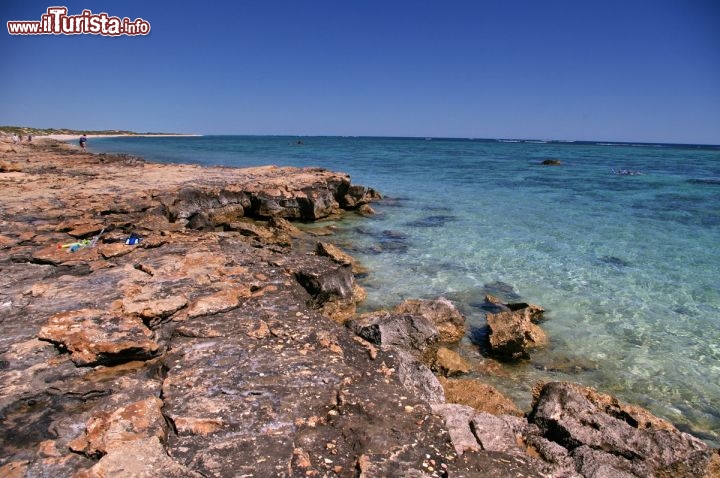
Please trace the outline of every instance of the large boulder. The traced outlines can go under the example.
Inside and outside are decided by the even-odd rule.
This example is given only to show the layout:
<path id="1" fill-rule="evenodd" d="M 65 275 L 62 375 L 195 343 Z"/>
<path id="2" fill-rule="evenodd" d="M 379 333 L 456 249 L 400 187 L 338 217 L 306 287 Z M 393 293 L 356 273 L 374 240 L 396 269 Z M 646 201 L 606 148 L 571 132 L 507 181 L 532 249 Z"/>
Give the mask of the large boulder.
<path id="1" fill-rule="evenodd" d="M 430 363 L 436 352 L 439 335 L 437 328 L 430 320 L 422 316 L 409 314 L 395 314 L 384 311 L 362 314 L 361 316 L 348 322 L 348 327 L 361 337 L 374 344 L 379 345 L 385 350 L 392 350 L 396 349 L 410 354 L 424 363 Z"/>
<path id="2" fill-rule="evenodd" d="M 339 264 L 347 264 L 351 265 L 352 271 L 355 274 L 362 274 L 367 273 L 367 269 L 363 267 L 351 256 L 343 251 L 335 245 L 321 241 L 317 243 L 315 251 L 317 255 L 331 258 L 335 262 Z"/>
<path id="3" fill-rule="evenodd" d="M 528 307 L 515 310 L 509 310 L 496 313 L 487 313 L 487 320 L 490 333 L 489 340 L 491 353 L 499 358 L 510 360 L 524 359 L 529 358 L 529 352 L 533 349 L 547 345 L 548 339 L 543 330 L 533 322 L 537 313 L 536 309 Z"/>
<path id="4" fill-rule="evenodd" d="M 291 269 L 297 281 L 310 295 L 309 305 L 318 310 L 326 316 L 339 323 L 344 323 L 356 313 L 356 305 L 365 299 L 365 290 L 355 283 L 351 265 L 330 260 L 326 257 L 308 255 L 300 260 L 296 260 Z"/>
<path id="5" fill-rule="evenodd" d="M 315 261 L 307 260 L 298 266 L 294 272 L 295 278 L 312 297 L 313 305 L 320 306 L 329 301 L 340 299 L 347 299 L 352 297 L 354 283 L 350 264 L 338 264 L 327 261 Z"/>
<path id="6" fill-rule="evenodd" d="M 399 304 L 394 308 L 393 312 L 397 314 L 410 314 L 424 317 L 432 322 L 438 330 L 440 343 L 454 343 L 459 341 L 465 334 L 465 319 L 456 307 L 447 298 L 442 297 L 432 300 L 423 300 L 409 299 Z"/>
<path id="7" fill-rule="evenodd" d="M 711 476 L 712 461 L 717 458 L 713 450 L 700 440 L 678 430 L 669 423 L 654 416 L 640 407 L 623 404 L 613 397 L 598 392 L 590 388 L 568 383 L 552 382 L 545 385 L 538 391 L 529 420 L 538 427 L 544 437 L 562 446 L 561 454 L 569 453 L 574 460 L 577 471 L 583 476 L 622 476 L 686 478 Z"/>
<path id="8" fill-rule="evenodd" d="M 418 361 L 411 355 L 401 351 L 396 352 L 398 378 L 405 389 L 413 393 L 412 395 L 430 404 L 435 404 L 444 403 L 446 399 L 443 387 L 437 378 L 427 366 Z"/>

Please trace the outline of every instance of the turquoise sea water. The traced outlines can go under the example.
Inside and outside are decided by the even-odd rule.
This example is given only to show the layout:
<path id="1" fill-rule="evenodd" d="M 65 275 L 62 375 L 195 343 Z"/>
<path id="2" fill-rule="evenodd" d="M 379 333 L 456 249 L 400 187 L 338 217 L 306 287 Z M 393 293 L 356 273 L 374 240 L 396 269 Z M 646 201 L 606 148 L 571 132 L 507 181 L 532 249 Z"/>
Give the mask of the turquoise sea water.
<path id="1" fill-rule="evenodd" d="M 569 380 L 583 383 L 643 406 L 718 447 L 720 441 L 720 147 L 702 147 L 579 143 L 361 138 L 218 136 L 214 137 L 90 139 L 90 150 L 134 153 L 149 160 L 239 166 L 266 165 L 318 166 L 349 173 L 354 183 L 379 189 L 387 199 L 373 206 L 379 214 L 369 219 L 352 217 L 336 223 L 339 232 L 334 238 L 372 270 L 362 281 L 368 292 L 367 309 L 390 305 L 407 298 L 445 296 L 455 301 L 468 317 L 472 329 L 461 350 L 468 356 L 477 355 L 484 328 L 482 299 L 486 292 L 542 305 L 547 311 L 543 326 L 552 341 L 549 349 L 534 354 L 530 363 L 506 367 L 510 378 L 489 379 L 524 407 L 529 406 L 529 385 L 538 380 Z M 611 169 L 639 170 L 643 175 L 615 175 Z M 549 158 L 560 159 L 562 166 L 541 166 L 540 161 Z"/>

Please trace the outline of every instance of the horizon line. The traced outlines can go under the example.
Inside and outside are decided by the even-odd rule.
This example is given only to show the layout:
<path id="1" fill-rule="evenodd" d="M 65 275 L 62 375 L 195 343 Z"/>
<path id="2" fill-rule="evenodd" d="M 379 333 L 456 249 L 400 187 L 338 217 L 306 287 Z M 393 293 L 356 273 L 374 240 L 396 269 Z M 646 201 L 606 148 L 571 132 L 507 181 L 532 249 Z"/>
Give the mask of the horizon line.
<path id="1" fill-rule="evenodd" d="M 354 138 L 377 139 L 397 139 L 438 140 L 485 141 L 510 142 L 520 142 L 542 144 L 558 144 L 591 143 L 599 145 L 605 143 L 615 145 L 624 145 L 631 146 L 635 145 L 650 146 L 689 146 L 720 147 L 720 143 L 701 143 L 675 142 L 615 140 L 591 140 L 585 139 L 581 140 L 561 139 L 526 138 L 516 137 L 500 137 L 496 138 L 488 137 L 446 136 L 414 136 L 392 135 L 358 135 L 336 134 L 313 134 L 265 133 L 197 133 L 195 134 L 183 134 L 187 136 L 195 136 L 199 137 L 212 136 L 233 136 L 256 137 L 286 137 L 309 138 Z M 184 135 L 181 133 L 168 133 L 172 135 Z"/>
<path id="2" fill-rule="evenodd" d="M 130 137 L 135 136 L 162 137 L 162 135 L 184 137 L 224 136 L 269 137 L 334 138 L 358 138 L 438 140 L 444 140 L 518 142 L 545 144 L 555 144 L 592 143 L 597 144 L 606 143 L 614 145 L 671 146 L 689 146 L 720 147 L 720 143 L 707 143 L 651 141 L 588 139 L 561 139 L 510 137 L 496 137 L 446 136 L 420 135 L 386 135 L 364 134 L 357 135 L 349 134 L 316 134 L 270 133 L 187 133 L 165 132 L 142 132 L 124 129 L 84 130 L 72 128 L 41 128 L 29 126 L 22 126 L 0 125 L 0 130 L 7 129 L 25 129 L 67 131 L 80 134 L 84 131 L 104 133 L 111 137 Z M 117 136 L 111 133 L 118 132 Z"/>

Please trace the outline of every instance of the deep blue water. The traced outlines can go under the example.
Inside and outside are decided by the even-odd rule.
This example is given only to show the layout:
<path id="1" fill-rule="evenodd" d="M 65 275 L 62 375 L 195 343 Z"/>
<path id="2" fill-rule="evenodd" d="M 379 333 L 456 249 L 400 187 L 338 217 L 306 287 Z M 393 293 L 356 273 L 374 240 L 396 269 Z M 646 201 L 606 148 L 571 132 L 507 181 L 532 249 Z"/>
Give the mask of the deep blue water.
<path id="1" fill-rule="evenodd" d="M 642 406 L 717 445 L 720 439 L 720 148 L 671 145 L 633 145 L 582 143 L 548 143 L 380 138 L 210 136 L 187 138 L 138 138 L 90 139 L 90 150 L 134 153 L 149 160 L 237 166 L 266 165 L 318 166 L 349 173 L 354 183 L 373 186 L 388 198 L 373 206 L 379 214 L 369 219 L 351 217 L 339 222 L 336 239 L 373 271 L 361 281 L 368 291 L 367 309 L 393 304 L 406 298 L 448 296 L 462 308 L 472 325 L 471 336 L 482 336 L 484 317 L 479 305 L 485 293 L 491 292 L 542 305 L 548 310 L 543 326 L 552 341 L 549 350 L 536 353 L 530 363 L 507 367 L 513 378 L 489 379 L 523 406 L 529 405 L 529 385 L 538 380 L 567 380 L 581 382 Z M 478 354 L 469 337 L 461 349 L 468 355 Z M 541 166 L 540 161 L 549 158 L 560 159 L 562 166 Z M 643 175 L 615 175 L 612 170 L 640 170 Z"/>

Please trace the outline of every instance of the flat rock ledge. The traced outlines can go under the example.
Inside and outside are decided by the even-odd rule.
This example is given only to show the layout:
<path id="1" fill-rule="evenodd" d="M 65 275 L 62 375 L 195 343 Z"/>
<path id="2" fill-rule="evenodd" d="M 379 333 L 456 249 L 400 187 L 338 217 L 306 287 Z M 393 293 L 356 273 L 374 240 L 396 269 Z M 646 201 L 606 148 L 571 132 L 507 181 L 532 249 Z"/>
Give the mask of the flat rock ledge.
<path id="1" fill-rule="evenodd" d="M 637 408 L 626 406 L 607 396 L 570 384 L 548 384 L 538 389 L 532 412 L 526 417 L 500 396 L 492 404 L 478 403 L 481 394 L 496 396 L 496 391 L 454 378 L 439 382 L 430 366 L 448 375 L 464 374 L 451 349 L 465 323 L 449 301 L 412 302 L 370 318 L 354 314 L 363 293 L 354 280 L 352 260 L 296 230 L 286 219 L 313 220 L 360 208 L 380 196 L 373 190 L 351 184 L 347 175 L 320 170 L 270 167 L 243 169 L 151 164 L 130 156 L 84 154 L 51 142 L 16 147 L 0 140 L 0 186 L 4 194 L 0 217 L 0 477 L 277 477 L 338 476 L 349 477 L 717 476 L 718 455 L 701 442 Z M 444 386 L 449 396 L 473 394 L 474 407 L 446 402 Z M 99 237 L 93 246 L 70 251 L 73 243 Z M 133 232 L 141 239 L 136 245 L 124 244 Z"/>

